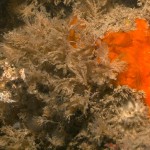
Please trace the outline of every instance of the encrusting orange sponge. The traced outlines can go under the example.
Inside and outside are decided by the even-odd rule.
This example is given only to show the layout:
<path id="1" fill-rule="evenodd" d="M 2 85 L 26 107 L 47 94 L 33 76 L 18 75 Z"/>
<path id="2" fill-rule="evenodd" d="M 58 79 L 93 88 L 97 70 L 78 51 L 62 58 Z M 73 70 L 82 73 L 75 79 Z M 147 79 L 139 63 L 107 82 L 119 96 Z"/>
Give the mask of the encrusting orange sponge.
<path id="1" fill-rule="evenodd" d="M 114 59 L 118 58 L 122 61 L 128 62 L 127 63 L 127 67 L 125 71 L 118 75 L 117 81 L 116 81 L 118 85 L 127 85 L 132 88 L 139 90 L 143 90 L 146 94 L 146 98 L 145 102 L 150 106 L 150 29 L 148 24 L 146 20 L 142 19 L 137 19 L 135 20 L 136 24 L 136 29 L 130 31 L 124 32 L 125 31 L 114 32 L 110 32 L 106 34 L 105 34 L 103 39 L 98 38 L 95 44 L 100 40 L 108 45 L 109 52 L 109 56 L 110 60 L 114 60 Z M 69 35 L 68 40 L 73 47 L 77 48 L 78 43 L 80 40 L 80 32 L 76 33 L 75 29 L 71 28 L 69 32 Z M 84 24 L 84 20 L 81 20 L 76 16 L 75 15 L 69 25 L 70 27 L 74 27 L 75 26 L 79 31 L 85 29 L 86 25 Z M 95 60 L 99 62 L 100 64 L 100 62 L 99 58 Z M 100 46 L 99 43 L 95 46 L 98 47 Z"/>
<path id="2" fill-rule="evenodd" d="M 127 85 L 132 88 L 145 91 L 146 95 L 146 102 L 150 107 L 150 29 L 146 20 L 140 19 L 136 19 L 136 29 L 131 31 L 125 32 L 121 31 L 119 32 L 115 32 L 107 33 L 102 40 L 103 41 L 107 43 L 109 50 L 109 56 L 110 60 L 112 60 L 118 58 L 128 63 L 127 69 L 118 76 L 117 83 L 120 85 Z"/>

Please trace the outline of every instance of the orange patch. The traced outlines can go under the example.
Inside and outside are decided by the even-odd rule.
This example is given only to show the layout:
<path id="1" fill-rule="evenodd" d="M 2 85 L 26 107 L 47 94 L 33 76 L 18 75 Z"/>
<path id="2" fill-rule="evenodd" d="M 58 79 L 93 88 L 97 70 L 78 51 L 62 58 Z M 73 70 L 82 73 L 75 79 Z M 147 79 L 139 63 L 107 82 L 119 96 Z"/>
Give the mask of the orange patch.
<path id="1" fill-rule="evenodd" d="M 132 31 L 124 32 L 115 32 L 107 33 L 102 40 L 108 44 L 109 52 L 109 56 L 111 60 L 118 58 L 118 57 L 122 60 L 127 62 L 128 66 L 126 70 L 118 76 L 118 78 L 117 83 L 121 85 L 127 85 L 133 88 L 140 90 L 144 90 L 146 93 L 146 102 L 150 107 L 150 29 L 146 21 L 142 19 L 136 19 L 136 29 Z"/>
<path id="2" fill-rule="evenodd" d="M 69 25 L 70 29 L 69 32 L 68 41 L 71 43 L 69 44 L 75 48 L 78 48 L 78 44 L 80 43 L 80 46 L 81 44 L 84 45 L 84 43 L 81 43 L 81 33 L 80 33 L 84 28 L 85 30 L 86 26 L 85 21 L 80 19 L 76 16 L 74 16 L 70 22 Z"/>
<path id="3" fill-rule="evenodd" d="M 96 49 L 100 48 L 102 43 L 100 42 L 104 42 L 108 45 L 109 51 L 109 56 L 110 60 L 114 60 L 114 59 L 118 58 L 123 61 L 127 62 L 128 65 L 126 70 L 119 75 L 118 74 L 117 83 L 119 85 L 127 85 L 132 88 L 145 91 L 146 95 L 146 102 L 150 107 L 150 29 L 146 20 L 141 19 L 137 19 L 135 20 L 136 24 L 136 29 L 131 31 L 123 32 L 124 31 L 114 32 L 110 32 L 106 34 L 105 35 L 103 39 L 98 38 L 95 42 L 95 47 Z M 68 40 L 70 43 L 74 48 L 78 48 L 78 45 L 84 45 L 84 43 L 80 43 L 81 39 L 81 33 L 80 31 L 84 30 L 86 27 L 85 21 L 77 18 L 79 17 L 75 16 L 74 16 L 72 20 L 70 21 L 69 26 L 70 28 L 69 33 Z M 96 60 L 99 65 L 101 62 L 100 58 L 97 56 Z"/>

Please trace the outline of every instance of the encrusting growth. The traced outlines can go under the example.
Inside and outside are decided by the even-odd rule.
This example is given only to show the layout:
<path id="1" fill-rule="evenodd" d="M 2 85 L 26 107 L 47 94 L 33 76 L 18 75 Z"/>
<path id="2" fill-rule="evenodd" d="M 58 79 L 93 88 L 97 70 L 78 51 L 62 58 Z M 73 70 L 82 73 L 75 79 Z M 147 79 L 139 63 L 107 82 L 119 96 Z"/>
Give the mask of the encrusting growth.
<path id="1" fill-rule="evenodd" d="M 146 20 L 140 19 L 136 19 L 136 29 L 135 29 L 131 31 L 123 32 L 124 31 L 107 33 L 102 40 L 103 41 L 107 43 L 109 50 L 109 56 L 110 60 L 113 60 L 117 58 L 128 63 L 127 64 L 126 70 L 119 74 L 117 81 L 117 84 L 122 85 L 127 85 L 132 88 L 139 90 L 143 90 L 146 94 L 146 102 L 150 107 L 150 29 Z"/>
<path id="2" fill-rule="evenodd" d="M 117 85 L 128 85 L 128 86 L 137 90 L 143 90 L 146 94 L 146 102 L 150 107 L 150 62 L 149 64 L 150 56 L 150 30 L 146 21 L 147 20 L 140 19 L 136 19 L 136 29 L 134 30 L 129 31 L 125 32 L 124 31 L 114 32 L 109 32 L 105 34 L 103 38 L 97 38 L 95 42 L 95 46 L 98 51 L 103 51 L 103 46 L 107 45 L 109 52 L 105 54 L 107 55 L 108 54 L 110 62 L 114 61 L 115 60 L 123 61 L 127 63 L 127 67 L 126 68 L 123 72 L 119 74 L 116 81 Z M 78 44 L 81 40 L 82 41 L 79 33 L 75 33 L 75 30 L 71 29 L 70 32 L 69 37 L 70 43 L 74 48 L 78 48 Z M 75 16 L 71 22 L 70 25 L 71 26 L 75 25 L 78 30 L 82 30 L 84 29 L 86 25 L 82 19 L 82 21 L 77 18 L 77 16 Z M 96 52 L 96 56 L 97 58 L 96 60 L 98 64 L 101 64 L 101 59 L 99 55 L 100 52 Z M 84 43 L 81 44 L 84 45 Z"/>

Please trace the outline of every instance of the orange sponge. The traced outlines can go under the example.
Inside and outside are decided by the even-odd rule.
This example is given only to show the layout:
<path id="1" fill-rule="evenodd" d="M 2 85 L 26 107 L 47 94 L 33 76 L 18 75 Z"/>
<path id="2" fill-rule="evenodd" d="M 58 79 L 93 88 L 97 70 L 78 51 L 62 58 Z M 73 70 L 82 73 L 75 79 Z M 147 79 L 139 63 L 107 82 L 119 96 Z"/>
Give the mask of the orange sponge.
<path id="1" fill-rule="evenodd" d="M 105 34 L 103 39 L 98 38 L 95 44 L 96 48 L 100 47 L 101 40 L 107 44 L 109 49 L 109 56 L 110 60 L 118 59 L 118 58 L 122 61 L 126 61 L 128 65 L 125 71 L 120 74 L 119 75 L 117 79 L 117 84 L 120 85 L 127 85 L 132 88 L 145 91 L 146 95 L 146 102 L 150 107 L 150 29 L 148 24 L 146 20 L 142 19 L 137 19 L 135 20 L 136 24 L 136 29 L 129 31 L 125 32 L 121 31 L 117 32 L 110 32 L 106 34 Z M 77 16 L 74 16 L 69 25 L 70 27 L 68 40 L 70 43 L 74 48 L 78 48 L 78 45 L 81 38 L 80 31 L 84 30 L 86 27 L 84 20 L 79 19 Z M 98 63 L 100 63 L 100 59 L 96 59 Z M 78 31 L 77 33 L 75 29 L 75 27 Z"/>
<path id="2" fill-rule="evenodd" d="M 136 19 L 136 29 L 131 31 L 125 32 L 121 31 L 119 32 L 115 32 L 107 33 L 102 40 L 108 44 L 109 52 L 109 56 L 111 60 L 118 58 L 122 60 L 127 62 L 128 66 L 126 70 L 118 76 L 118 78 L 117 83 L 121 85 L 127 85 L 131 87 L 136 89 L 145 91 L 146 95 L 146 102 L 150 107 L 150 29 L 146 20 L 140 19 Z"/>

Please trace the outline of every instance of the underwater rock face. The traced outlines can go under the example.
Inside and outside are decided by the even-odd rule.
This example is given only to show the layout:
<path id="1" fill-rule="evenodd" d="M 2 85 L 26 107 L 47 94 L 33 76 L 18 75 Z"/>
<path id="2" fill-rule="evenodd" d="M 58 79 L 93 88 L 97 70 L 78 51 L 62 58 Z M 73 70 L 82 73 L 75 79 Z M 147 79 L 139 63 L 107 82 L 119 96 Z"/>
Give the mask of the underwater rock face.
<path id="1" fill-rule="evenodd" d="M 64 149 L 69 150 L 90 150 L 109 149 L 122 150 L 127 149 L 131 150 L 144 149 L 149 149 L 150 145 L 150 122 L 147 105 L 145 105 L 144 100 L 147 86 L 145 84 L 149 85 L 147 75 L 149 66 L 148 63 L 149 58 L 148 54 L 149 44 L 147 43 L 149 38 L 149 29 L 145 20 L 149 21 L 150 4 L 148 1 L 126 0 L 45 0 L 3 0 L 3 5 L 0 2 L 0 6 L 6 5 L 0 12 L 1 19 L 3 24 L 0 23 L 1 40 L 0 47 L 0 149 L 13 150 L 21 149 L 42 150 L 60 150 Z M 135 18 L 146 18 L 143 20 L 137 19 L 137 29 L 134 29 L 134 22 Z M 139 8 L 138 2 L 143 3 Z M 136 81 L 133 83 L 128 81 Z M 109 31 L 110 33 L 104 34 Z M 139 70 L 141 64 L 141 70 Z M 138 90 L 144 90 L 145 92 Z"/>
<path id="2" fill-rule="evenodd" d="M 116 32 L 107 33 L 102 40 L 108 44 L 109 52 L 109 56 L 111 60 L 118 59 L 122 60 L 126 62 L 127 62 L 127 66 L 124 72 L 121 73 L 118 77 L 117 83 L 121 85 L 127 85 L 132 88 L 134 88 L 138 90 L 142 90 L 146 92 L 146 102 L 150 107 L 150 29 L 146 20 L 138 19 L 136 19 L 136 29 L 131 31 L 123 32 L 124 31 Z"/>

